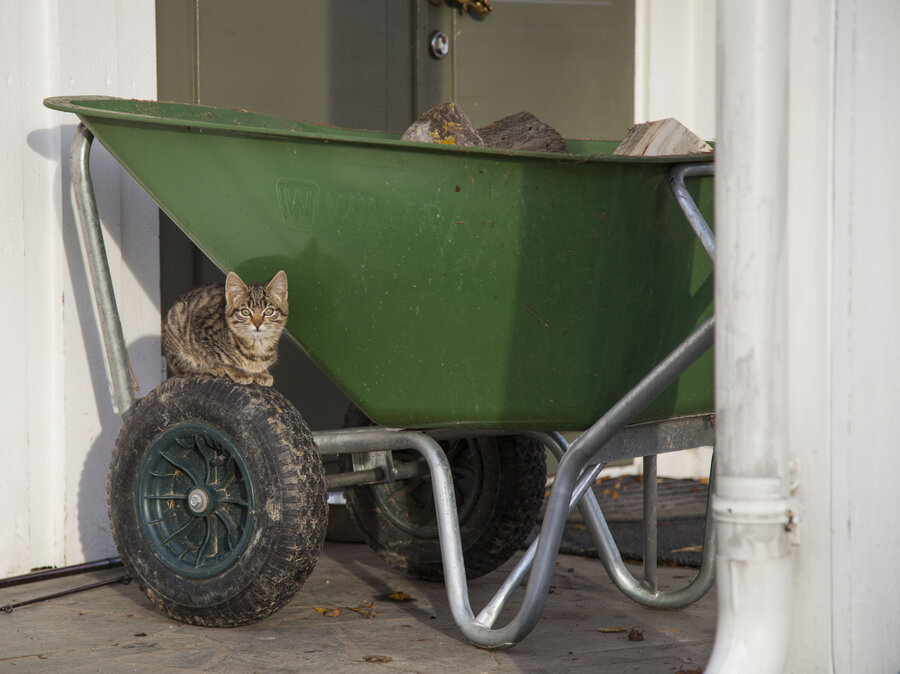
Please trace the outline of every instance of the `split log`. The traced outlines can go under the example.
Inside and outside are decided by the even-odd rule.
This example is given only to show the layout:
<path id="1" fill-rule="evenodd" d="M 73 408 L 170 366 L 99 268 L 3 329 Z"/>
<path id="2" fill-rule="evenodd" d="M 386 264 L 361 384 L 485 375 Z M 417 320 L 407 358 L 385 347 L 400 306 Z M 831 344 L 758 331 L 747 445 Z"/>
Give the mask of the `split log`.
<path id="1" fill-rule="evenodd" d="M 674 118 L 663 119 L 634 125 L 613 153 L 614 155 L 637 156 L 657 156 L 699 154 L 712 152 L 712 147 L 693 133 Z"/>

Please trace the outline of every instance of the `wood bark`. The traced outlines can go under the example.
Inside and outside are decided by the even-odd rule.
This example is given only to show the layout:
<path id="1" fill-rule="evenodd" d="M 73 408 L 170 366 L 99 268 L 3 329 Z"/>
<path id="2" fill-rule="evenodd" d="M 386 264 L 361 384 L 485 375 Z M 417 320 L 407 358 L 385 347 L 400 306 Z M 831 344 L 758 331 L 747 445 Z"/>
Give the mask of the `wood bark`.
<path id="1" fill-rule="evenodd" d="M 531 113 L 526 111 L 522 111 L 496 121 L 478 130 L 487 147 L 525 151 L 550 152 L 556 152 L 563 153 L 567 152 L 565 140 L 555 129 L 543 122 Z"/>

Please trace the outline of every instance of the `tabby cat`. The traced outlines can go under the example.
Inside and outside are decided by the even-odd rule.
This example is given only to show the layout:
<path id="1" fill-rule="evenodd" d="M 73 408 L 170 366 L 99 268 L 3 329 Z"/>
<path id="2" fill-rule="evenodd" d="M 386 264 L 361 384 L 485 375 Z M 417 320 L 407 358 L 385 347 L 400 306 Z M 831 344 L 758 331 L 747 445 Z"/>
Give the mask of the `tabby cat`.
<path id="1" fill-rule="evenodd" d="M 288 288 L 285 271 L 279 271 L 269 283 L 244 283 L 234 271 L 228 274 L 225 282 L 202 286 L 189 291 L 175 302 L 162 324 L 162 345 L 169 367 L 175 375 L 205 373 L 220 376 L 226 375 L 239 384 L 257 384 L 272 386 L 273 378 L 268 371 L 276 360 L 278 342 L 288 316 Z"/>

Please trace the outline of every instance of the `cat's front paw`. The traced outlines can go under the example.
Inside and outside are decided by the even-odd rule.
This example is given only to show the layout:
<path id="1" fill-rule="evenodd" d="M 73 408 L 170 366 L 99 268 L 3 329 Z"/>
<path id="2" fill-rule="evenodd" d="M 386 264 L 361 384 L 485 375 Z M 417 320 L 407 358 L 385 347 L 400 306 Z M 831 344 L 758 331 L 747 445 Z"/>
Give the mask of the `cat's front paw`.
<path id="1" fill-rule="evenodd" d="M 260 385 L 269 387 L 273 385 L 274 379 L 272 375 L 267 373 L 260 373 L 255 376 L 255 383 Z"/>
<path id="2" fill-rule="evenodd" d="M 245 385 L 252 384 L 256 381 L 254 376 L 248 374 L 231 371 L 227 371 L 226 373 L 230 379 L 232 379 L 235 383 Z"/>

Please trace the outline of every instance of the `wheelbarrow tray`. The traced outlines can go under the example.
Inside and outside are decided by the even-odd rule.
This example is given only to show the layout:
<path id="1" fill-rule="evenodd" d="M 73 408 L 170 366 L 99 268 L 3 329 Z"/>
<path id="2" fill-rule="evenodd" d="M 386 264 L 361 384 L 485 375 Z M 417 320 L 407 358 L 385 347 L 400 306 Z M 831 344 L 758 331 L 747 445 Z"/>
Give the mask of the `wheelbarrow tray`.
<path id="1" fill-rule="evenodd" d="M 47 106 L 75 114 L 171 218 L 222 270 L 235 270 L 246 280 L 268 280 L 279 268 L 288 272 L 290 295 L 289 334 L 368 416 L 381 425 L 412 428 L 451 427 L 579 430 L 590 426 L 713 311 L 712 266 L 666 185 L 673 165 L 710 157 L 612 157 L 615 142 L 570 140 L 568 156 L 402 142 L 396 134 L 328 127 L 247 112 L 181 104 L 80 96 L 48 99 Z M 707 352 L 640 416 L 644 421 L 713 410 L 712 354 Z M 708 222 L 712 219 L 712 178 L 696 178 L 687 185 Z"/>

